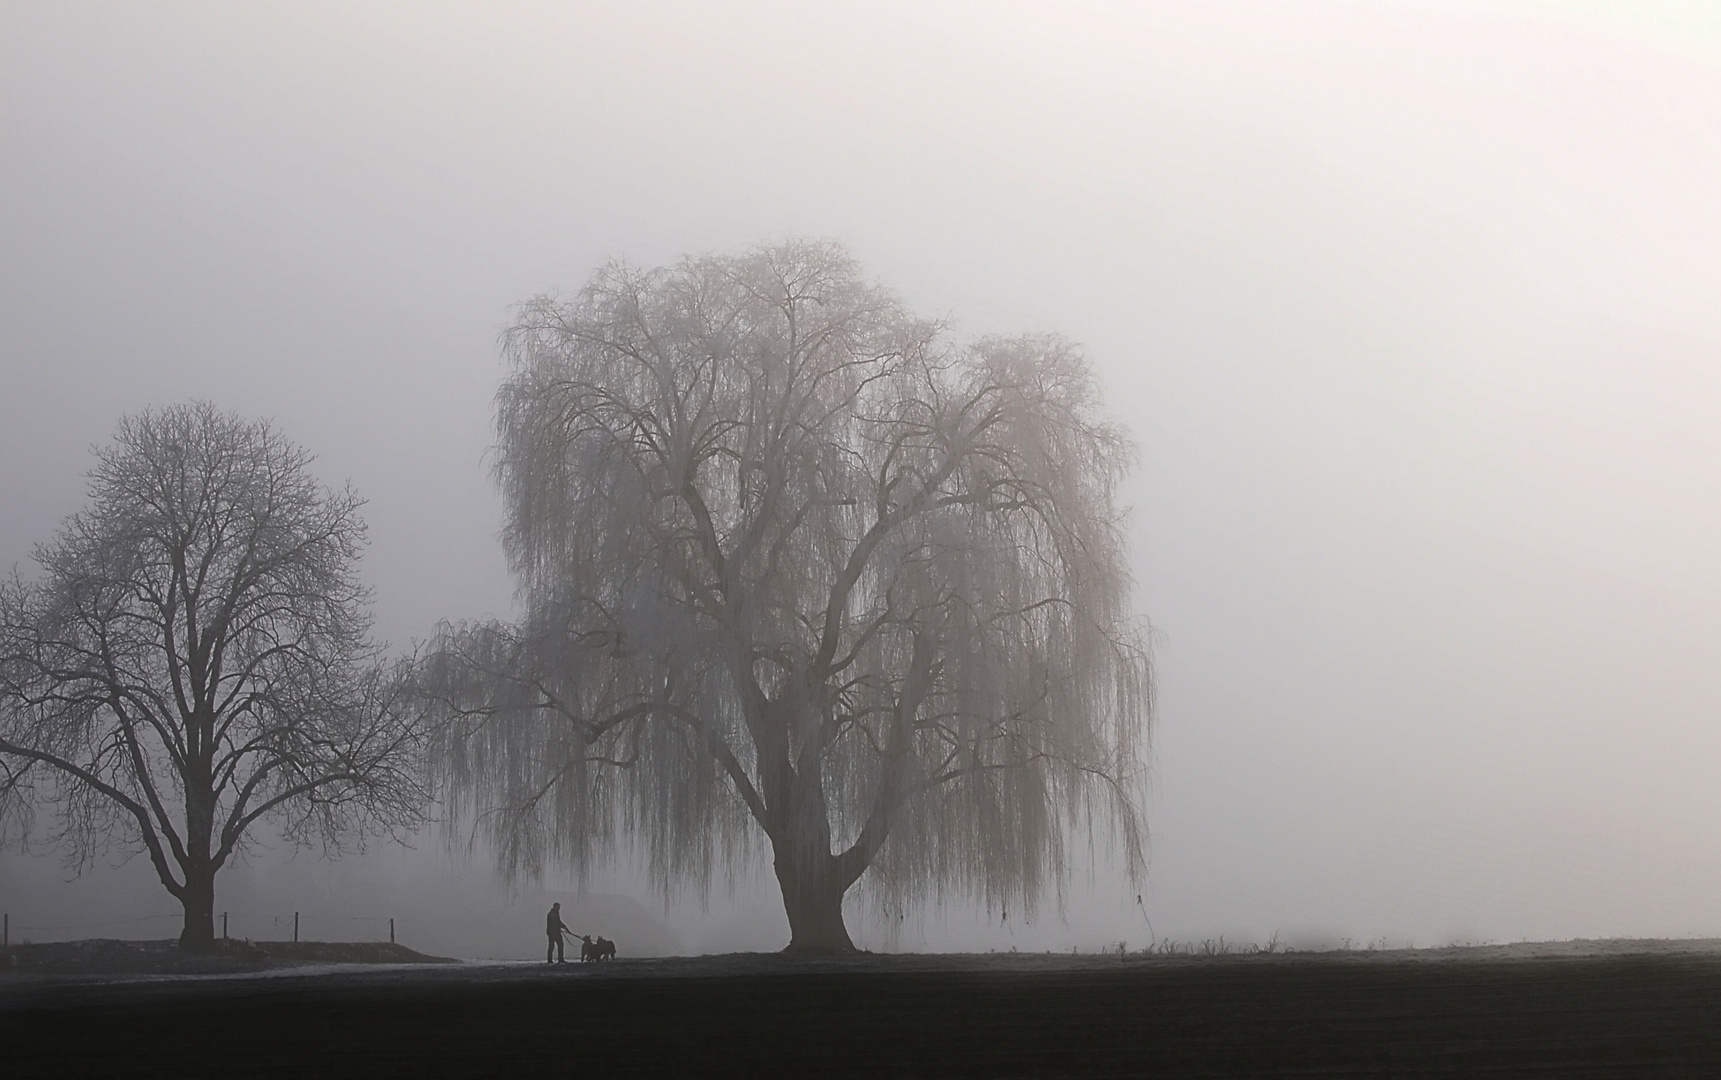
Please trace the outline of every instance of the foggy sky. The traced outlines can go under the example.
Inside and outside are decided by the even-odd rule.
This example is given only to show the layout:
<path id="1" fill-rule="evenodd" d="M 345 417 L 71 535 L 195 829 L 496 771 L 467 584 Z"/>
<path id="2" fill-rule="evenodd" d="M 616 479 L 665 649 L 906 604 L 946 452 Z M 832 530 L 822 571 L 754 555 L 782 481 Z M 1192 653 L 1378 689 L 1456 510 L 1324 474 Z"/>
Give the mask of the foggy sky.
<path id="1" fill-rule="evenodd" d="M 1479 3 L 660 5 L 0 5 L 0 567 L 19 566 L 83 500 L 82 474 L 122 413 L 197 396 L 277 424 L 318 455 L 318 475 L 366 495 L 379 632 L 403 647 L 444 619 L 511 613 L 486 450 L 509 306 L 543 291 L 570 291 L 615 256 L 646 265 L 798 235 L 841 239 L 875 277 L 964 334 L 1056 329 L 1083 343 L 1143 457 L 1130 489 L 1138 607 L 1157 626 L 1161 719 L 1153 752 L 1152 867 L 1143 898 L 1158 937 L 1416 941 L 1721 933 L 1721 82 L 1721 15 L 1711 3 Z M 447 894 L 476 913 L 503 894 L 484 866 L 450 863 L 435 843 L 322 866 L 308 853 L 222 873 L 216 906 L 380 912 Z M 1135 894 L 1100 854 L 1033 926 L 957 909 L 899 931 L 856 925 L 856 942 L 918 948 L 1063 947 L 1148 938 Z M 56 859 L 0 855 L 0 901 L 16 925 L 174 910 L 142 861 L 69 881 Z M 787 935 L 767 873 L 705 914 L 683 897 L 667 910 L 620 867 L 591 888 L 650 908 L 680 949 L 780 946 Z M 451 922 L 435 931 L 446 949 L 489 949 Z M 535 910 L 524 915 L 521 956 L 536 948 Z"/>

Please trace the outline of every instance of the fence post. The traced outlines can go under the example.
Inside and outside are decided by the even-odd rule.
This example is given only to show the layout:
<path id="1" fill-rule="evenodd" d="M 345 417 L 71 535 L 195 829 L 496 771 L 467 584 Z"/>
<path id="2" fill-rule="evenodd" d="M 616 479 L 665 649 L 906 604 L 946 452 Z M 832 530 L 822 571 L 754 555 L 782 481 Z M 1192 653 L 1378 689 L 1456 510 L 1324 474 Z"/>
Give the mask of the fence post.
<path id="1" fill-rule="evenodd" d="M 223 925 L 223 940 L 228 940 L 228 913 L 224 911 L 222 919 Z"/>
<path id="2" fill-rule="evenodd" d="M 395 944 L 395 921 L 392 917 L 389 919 L 390 933 L 390 943 Z"/>
<path id="3" fill-rule="evenodd" d="M 294 918 L 294 943 L 299 943 L 299 913 L 295 911 Z"/>

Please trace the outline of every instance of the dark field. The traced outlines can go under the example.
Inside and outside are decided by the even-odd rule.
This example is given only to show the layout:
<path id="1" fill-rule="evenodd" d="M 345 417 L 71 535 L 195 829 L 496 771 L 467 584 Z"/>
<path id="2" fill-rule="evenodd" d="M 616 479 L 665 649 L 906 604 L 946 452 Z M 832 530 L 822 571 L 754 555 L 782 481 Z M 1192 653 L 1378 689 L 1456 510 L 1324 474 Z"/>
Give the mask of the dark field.
<path id="1" fill-rule="evenodd" d="M 369 1075 L 862 1076 L 1721 1076 L 1721 954 L 1709 943 L 1642 943 L 1470 950 L 1217 957 L 884 956 L 820 962 L 752 956 L 630 961 L 585 966 L 467 965 L 312 970 L 222 978 L 117 981 L 12 975 L 0 977 L 0 1074 L 7 1076 Z"/>

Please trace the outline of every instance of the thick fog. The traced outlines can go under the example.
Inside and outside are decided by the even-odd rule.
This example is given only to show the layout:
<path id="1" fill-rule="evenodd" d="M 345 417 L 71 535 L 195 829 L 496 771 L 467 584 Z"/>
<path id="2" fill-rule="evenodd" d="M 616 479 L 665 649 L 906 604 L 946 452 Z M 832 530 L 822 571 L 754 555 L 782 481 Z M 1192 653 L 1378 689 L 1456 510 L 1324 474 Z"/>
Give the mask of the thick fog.
<path id="1" fill-rule="evenodd" d="M 1100 847 L 1036 918 L 957 907 L 851 928 L 863 948 L 1061 948 L 1157 938 L 1413 943 L 1721 933 L 1721 18 L 1711 4 L 1621 3 L 280 5 L 9 4 L 0 9 L 0 565 L 31 575 L 30 551 L 84 501 L 82 474 L 123 413 L 195 397 L 266 417 L 318 455 L 318 475 L 364 494 L 378 631 L 403 649 L 448 619 L 512 611 L 489 461 L 499 333 L 520 300 L 577 287 L 606 259 L 649 265 L 796 236 L 840 239 L 877 279 L 963 334 L 1055 329 L 1082 343 L 1142 453 L 1129 489 L 1138 609 L 1155 624 L 1160 716 L 1152 747 L 1151 870 L 1138 891 Z M 216 879 L 236 936 L 276 937 L 299 909 L 311 935 L 343 936 L 333 917 L 398 917 L 406 944 L 467 955 L 532 955 L 547 892 L 633 953 L 781 947 L 787 930 L 768 867 L 711 899 L 655 897 L 627 864 L 596 872 L 582 898 L 567 877 L 509 887 L 434 836 L 325 864 L 314 851 L 266 853 Z M 44 848 L 0 855 L 0 897 L 15 937 L 174 936 L 176 908 L 143 859 L 73 873 Z"/>

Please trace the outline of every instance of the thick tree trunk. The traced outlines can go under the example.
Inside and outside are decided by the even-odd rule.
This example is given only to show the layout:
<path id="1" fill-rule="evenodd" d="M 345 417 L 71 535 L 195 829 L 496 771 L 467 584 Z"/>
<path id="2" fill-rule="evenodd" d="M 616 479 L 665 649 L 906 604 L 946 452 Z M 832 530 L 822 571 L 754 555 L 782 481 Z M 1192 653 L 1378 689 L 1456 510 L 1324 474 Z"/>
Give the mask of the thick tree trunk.
<path id="1" fill-rule="evenodd" d="M 816 740 L 808 738 L 791 766 L 789 732 L 818 732 L 821 720 L 820 711 L 805 704 L 819 699 L 813 689 L 792 691 L 767 706 L 765 727 L 778 735 L 759 748 L 761 762 L 772 763 L 762 769 L 768 814 L 764 821 L 773 846 L 774 867 L 792 933 L 785 953 L 811 955 L 851 954 L 857 951 L 843 923 L 842 902 L 846 891 L 859 874 L 844 874 L 843 860 L 831 852 L 832 838 Z"/>
<path id="2" fill-rule="evenodd" d="M 779 855 L 774 864 L 791 930 L 791 941 L 784 951 L 789 954 L 822 955 L 853 953 L 857 951 L 843 923 L 842 904 L 845 890 L 836 872 L 836 858 L 818 859 L 811 870 Z"/>
<path id="3" fill-rule="evenodd" d="M 182 950 L 205 951 L 213 947 L 214 878 L 218 865 L 211 857 L 215 799 L 211 782 L 212 769 L 207 754 L 191 753 L 183 774 L 185 786 L 185 839 L 186 857 L 180 860 L 184 884 L 181 899 L 184 911 L 184 924 L 179 944 Z M 201 709 L 196 715 L 188 718 L 187 731 L 196 746 L 208 747 L 212 740 L 213 717 Z"/>
<path id="4" fill-rule="evenodd" d="M 182 898 L 184 921 L 178 947 L 190 951 L 206 951 L 212 947 L 214 936 L 214 886 L 215 868 L 211 866 L 195 866 L 185 868 L 185 881 Z"/>

